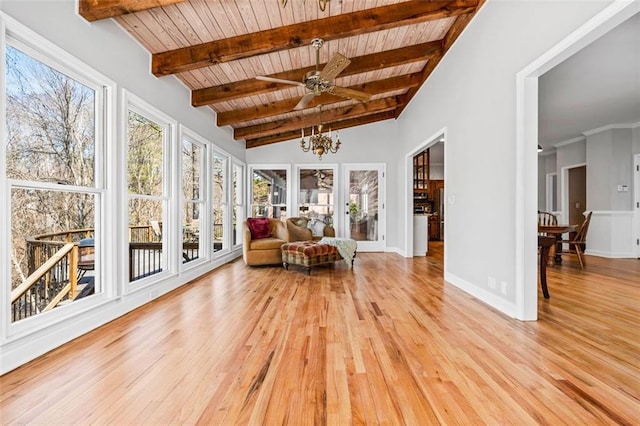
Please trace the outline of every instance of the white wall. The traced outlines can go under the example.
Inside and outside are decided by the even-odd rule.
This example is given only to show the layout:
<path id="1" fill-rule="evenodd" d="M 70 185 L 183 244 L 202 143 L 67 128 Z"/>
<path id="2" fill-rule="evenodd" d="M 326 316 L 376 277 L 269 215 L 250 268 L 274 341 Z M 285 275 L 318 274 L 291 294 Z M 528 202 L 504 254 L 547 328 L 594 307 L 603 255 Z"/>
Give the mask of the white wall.
<path id="1" fill-rule="evenodd" d="M 516 74 L 606 6 L 610 2 L 588 1 L 555 2 L 537 1 L 488 1 L 455 44 L 399 118 L 400 147 L 406 154 L 439 129 L 447 127 L 445 165 L 445 176 L 448 201 L 445 255 L 445 278 L 510 315 L 515 315 L 516 190 L 515 179 Z M 488 288 L 488 277 L 494 277 L 498 283 L 495 289 Z M 501 290 L 503 280 L 506 287 L 506 295 Z M 400 220 L 407 220 L 406 214 Z"/>
<path id="2" fill-rule="evenodd" d="M 633 128 L 607 128 L 602 130 L 587 133 L 586 149 L 587 165 L 587 210 L 593 211 L 591 222 L 587 238 L 586 253 L 606 257 L 622 257 L 631 258 L 636 257 L 633 233 L 633 137 Z M 618 185 L 627 185 L 628 191 L 618 191 Z"/>
<path id="3" fill-rule="evenodd" d="M 387 250 L 400 251 L 403 230 L 398 227 L 399 217 L 399 205 L 404 203 L 403 191 L 404 185 L 399 179 L 398 165 L 401 152 L 396 149 L 398 140 L 397 120 L 388 120 L 355 128 L 340 130 L 339 134 L 342 145 L 336 154 L 325 154 L 322 160 L 318 160 L 317 156 L 309 152 L 303 152 L 300 148 L 300 139 L 248 149 L 246 153 L 246 160 L 248 164 L 336 164 L 341 165 L 345 163 L 383 163 L 387 165 L 386 173 L 386 199 L 387 203 L 386 228 L 387 232 L 386 239 Z M 338 170 L 339 177 L 343 170 Z"/>
<path id="4" fill-rule="evenodd" d="M 557 157 L 555 152 L 547 152 L 538 153 L 538 210 L 543 211 L 552 211 L 547 206 L 546 193 L 547 195 L 546 186 L 546 175 L 548 174 L 557 172 Z"/>
<path id="5" fill-rule="evenodd" d="M 190 107 L 190 91 L 174 77 L 155 78 L 150 72 L 150 55 L 111 19 L 90 24 L 75 13 L 76 1 L 21 1 L 5 0 L 0 5 L 0 11 L 44 37 L 117 83 L 119 91 L 116 102 L 118 109 L 117 118 L 122 117 L 122 89 L 126 89 L 237 158 L 243 161 L 245 156 L 244 144 L 233 141 L 229 129 L 220 129 L 215 126 L 215 115 L 207 108 L 197 109 Z M 238 253 L 230 253 L 223 259 L 201 264 L 194 268 L 182 271 L 157 284 L 150 290 L 142 290 L 126 294 L 120 297 L 104 297 L 104 302 L 82 312 L 75 311 L 69 318 L 48 323 L 45 328 L 38 327 L 28 331 L 9 334 L 6 322 L 8 315 L 2 319 L 2 341 L 0 345 L 0 375 L 149 301 L 153 298 L 172 290 L 236 256 Z M 119 128 L 114 139 L 118 151 L 123 152 L 124 141 L 119 139 L 122 133 Z M 112 224 L 118 223 L 118 218 L 110 216 L 104 219 Z M 107 285 L 111 289 L 118 285 L 113 278 Z M 3 279 L 2 285 L 4 289 L 11 288 Z M 115 170 L 110 170 L 109 176 L 118 175 Z M 108 193 L 116 200 L 118 194 L 110 194 L 113 190 Z M 117 270 L 119 265 L 108 265 Z"/>

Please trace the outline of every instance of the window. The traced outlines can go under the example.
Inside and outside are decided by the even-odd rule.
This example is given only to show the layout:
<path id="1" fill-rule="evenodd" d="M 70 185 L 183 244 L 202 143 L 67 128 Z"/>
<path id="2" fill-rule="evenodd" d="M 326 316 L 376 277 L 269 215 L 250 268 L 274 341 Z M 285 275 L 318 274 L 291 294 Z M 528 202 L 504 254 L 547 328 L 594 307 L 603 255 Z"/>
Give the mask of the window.
<path id="1" fill-rule="evenodd" d="M 102 292 L 101 279 L 101 252 L 102 230 L 99 219 L 103 208 L 104 177 L 101 173 L 104 159 L 102 135 L 107 89 L 100 76 L 81 74 L 74 70 L 78 61 L 54 47 L 47 48 L 47 41 L 28 44 L 8 36 L 5 52 L 5 65 L 6 145 L 6 178 L 10 201 L 10 234 L 7 241 L 0 237 L 9 247 L 9 259 L 2 259 L 3 269 L 10 271 L 11 299 L 10 315 L 13 322 L 73 305 L 78 301 Z"/>
<path id="2" fill-rule="evenodd" d="M 170 122 L 148 106 L 128 95 L 127 126 L 127 154 L 128 214 L 129 238 L 128 244 L 129 262 L 129 281 L 134 282 L 167 270 L 168 266 L 167 236 L 169 233 L 166 224 L 170 224 L 168 212 L 170 175 L 167 170 L 167 161 L 169 141 L 171 134 Z"/>
<path id="3" fill-rule="evenodd" d="M 228 187 L 226 186 L 228 157 L 218 152 L 214 152 L 213 156 L 211 173 L 212 191 L 213 238 L 213 252 L 216 253 L 228 248 L 225 236 L 225 223 L 229 223 L 225 220 L 225 216 L 228 212 L 228 198 L 227 193 Z"/>
<path id="4" fill-rule="evenodd" d="M 183 199 L 182 224 L 182 263 L 190 262 L 201 257 L 201 248 L 200 235 L 202 235 L 202 228 L 204 224 L 200 219 L 205 212 L 203 194 L 202 175 L 206 149 L 204 145 L 188 138 L 183 138 L 182 145 L 182 195 Z"/>
<path id="5" fill-rule="evenodd" d="M 232 246 L 234 247 L 242 244 L 242 227 L 241 225 L 244 220 L 244 190 L 243 192 L 244 184 L 244 173 L 245 169 L 244 165 L 234 161 L 232 166 L 233 170 L 233 177 L 232 199 L 233 207 L 232 230 L 233 233 L 232 238 Z"/>

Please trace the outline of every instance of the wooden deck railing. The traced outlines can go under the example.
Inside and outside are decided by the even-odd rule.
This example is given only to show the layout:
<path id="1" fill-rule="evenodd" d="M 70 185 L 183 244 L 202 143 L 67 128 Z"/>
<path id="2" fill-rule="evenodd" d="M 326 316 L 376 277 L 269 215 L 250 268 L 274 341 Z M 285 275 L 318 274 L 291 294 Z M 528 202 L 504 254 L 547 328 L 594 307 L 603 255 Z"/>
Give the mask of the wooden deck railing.
<path id="1" fill-rule="evenodd" d="M 17 287 L 11 293 L 11 300 L 12 322 L 52 309 L 63 300 L 68 299 L 73 300 L 77 295 L 77 287 L 78 281 L 77 268 L 71 267 L 71 265 L 77 264 L 78 248 L 75 243 L 61 243 L 49 242 L 48 248 L 58 245 L 59 249 L 32 273 Z"/>
<path id="2" fill-rule="evenodd" d="M 79 263 L 80 257 L 78 244 L 82 239 L 93 237 L 94 229 L 79 229 L 62 232 L 38 235 L 27 240 L 27 263 L 29 276 L 11 292 L 11 303 L 12 321 L 17 321 L 51 309 L 64 300 L 73 300 L 82 295 L 79 291 Z M 162 237 L 149 225 L 129 226 L 129 280 L 134 281 L 154 274 L 163 270 L 162 259 Z M 184 264 L 198 258 L 200 253 L 200 243 L 196 241 L 184 241 L 182 255 Z M 214 236 L 213 251 L 221 250 L 222 224 L 215 224 L 213 232 Z M 233 235 L 235 242 L 235 231 Z"/>

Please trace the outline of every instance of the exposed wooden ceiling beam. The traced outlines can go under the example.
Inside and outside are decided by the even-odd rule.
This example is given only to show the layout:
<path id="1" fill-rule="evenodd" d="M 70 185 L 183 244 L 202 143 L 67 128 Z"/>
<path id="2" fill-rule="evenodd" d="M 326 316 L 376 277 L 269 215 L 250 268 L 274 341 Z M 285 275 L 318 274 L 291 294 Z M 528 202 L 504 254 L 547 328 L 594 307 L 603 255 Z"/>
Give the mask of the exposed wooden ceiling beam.
<path id="1" fill-rule="evenodd" d="M 338 76 L 343 77 L 411 63 L 432 58 L 442 52 L 442 41 L 433 41 L 387 51 L 350 58 L 351 64 Z M 292 87 L 287 85 L 253 79 L 236 82 L 192 91 L 192 105 L 196 107 L 260 94 Z M 301 81 L 306 73 L 315 69 L 314 66 L 301 69 L 288 71 L 269 75 L 269 77 L 295 81 Z M 321 68 L 326 64 L 321 64 Z"/>
<path id="2" fill-rule="evenodd" d="M 419 23 L 474 12 L 479 0 L 432 1 L 414 0 L 311 21 L 304 22 L 255 33 L 242 35 L 158 53 L 152 55 L 152 73 L 157 76 L 173 74 L 221 63 L 302 46 L 308 45 L 313 38 L 320 37 L 326 41 Z"/>
<path id="3" fill-rule="evenodd" d="M 338 130 L 395 118 L 395 113 L 393 109 L 388 111 L 385 111 L 331 123 L 332 131 Z M 299 128 L 298 130 L 285 132 L 270 136 L 261 137 L 253 139 L 247 139 L 245 146 L 248 149 L 284 141 L 297 139 L 301 137 L 301 132 Z M 311 130 L 310 128 L 305 128 L 305 135 L 310 134 Z"/>
<path id="4" fill-rule="evenodd" d="M 319 117 L 315 114 L 305 114 L 307 115 L 289 118 L 256 125 L 237 128 L 234 131 L 234 139 L 252 139 L 298 129 L 313 126 L 319 123 Z M 334 121 L 339 121 L 360 116 L 389 110 L 393 110 L 398 107 L 400 103 L 398 97 L 394 96 L 364 103 L 357 103 L 343 107 L 322 112 L 321 116 L 322 122 L 328 125 Z"/>
<path id="5" fill-rule="evenodd" d="M 297 97 L 282 101 L 274 102 L 260 106 L 251 107 L 223 112 L 217 113 L 217 126 L 233 125 L 247 121 L 264 118 L 291 112 L 301 98 Z M 415 73 L 415 74 L 399 76 L 383 80 L 379 80 L 348 87 L 351 89 L 362 91 L 374 95 L 386 93 L 418 86 L 422 81 L 422 73 Z M 346 99 L 326 93 L 324 93 L 314 98 L 307 106 L 307 108 L 313 108 L 319 105 L 327 105 L 338 102 L 342 102 Z"/>
<path id="6" fill-rule="evenodd" d="M 183 2 L 187 0 L 79 0 L 78 11 L 80 15 L 90 22 L 115 17 L 156 7 L 159 7 Z"/>

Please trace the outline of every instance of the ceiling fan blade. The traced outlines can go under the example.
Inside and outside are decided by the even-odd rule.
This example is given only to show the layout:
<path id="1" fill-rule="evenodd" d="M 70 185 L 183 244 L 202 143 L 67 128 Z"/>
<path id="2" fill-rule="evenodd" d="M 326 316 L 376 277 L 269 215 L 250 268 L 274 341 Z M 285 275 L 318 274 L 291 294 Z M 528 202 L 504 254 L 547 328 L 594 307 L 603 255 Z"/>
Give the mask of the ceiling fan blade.
<path id="1" fill-rule="evenodd" d="M 295 105 L 294 110 L 301 110 L 305 108 L 311 101 L 315 96 L 314 92 L 310 92 L 303 96 L 296 106 Z"/>
<path id="2" fill-rule="evenodd" d="M 337 52 L 328 62 L 320 73 L 320 77 L 324 80 L 331 81 L 351 63 L 351 61 L 343 55 Z"/>
<path id="3" fill-rule="evenodd" d="M 255 78 L 259 80 L 278 83 L 294 85 L 299 86 L 304 86 L 304 83 L 294 81 L 275 78 L 264 76 L 256 76 Z"/>
<path id="4" fill-rule="evenodd" d="M 360 101 L 367 101 L 371 98 L 370 94 L 360 91 L 343 87 L 337 86 L 331 86 L 327 91 L 331 94 L 343 97 Z"/>

